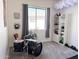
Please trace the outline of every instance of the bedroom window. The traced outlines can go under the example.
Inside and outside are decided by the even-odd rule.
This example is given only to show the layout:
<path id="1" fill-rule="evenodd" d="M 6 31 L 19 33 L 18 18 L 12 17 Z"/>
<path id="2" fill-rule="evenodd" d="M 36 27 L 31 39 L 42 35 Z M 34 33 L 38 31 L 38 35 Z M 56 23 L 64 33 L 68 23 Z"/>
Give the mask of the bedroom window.
<path id="1" fill-rule="evenodd" d="M 45 28 L 45 23 L 46 13 L 46 9 L 35 8 L 33 7 L 29 7 L 28 10 L 28 19 L 29 27 L 28 25 L 30 31 L 31 30 L 44 30 Z"/>
<path id="2" fill-rule="evenodd" d="M 35 28 L 35 20 L 36 14 L 35 16 L 36 12 L 35 13 L 36 9 L 32 8 L 28 8 L 28 24 L 29 30 L 34 30 Z"/>

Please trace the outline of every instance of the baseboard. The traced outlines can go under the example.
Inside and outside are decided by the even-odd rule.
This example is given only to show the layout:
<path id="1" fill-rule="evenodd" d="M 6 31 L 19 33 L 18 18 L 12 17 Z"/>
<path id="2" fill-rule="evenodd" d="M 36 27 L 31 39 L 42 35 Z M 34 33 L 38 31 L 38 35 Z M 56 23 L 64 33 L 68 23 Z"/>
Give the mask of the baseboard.
<path id="1" fill-rule="evenodd" d="M 47 43 L 52 41 L 50 40 L 46 41 L 42 41 L 42 43 Z"/>

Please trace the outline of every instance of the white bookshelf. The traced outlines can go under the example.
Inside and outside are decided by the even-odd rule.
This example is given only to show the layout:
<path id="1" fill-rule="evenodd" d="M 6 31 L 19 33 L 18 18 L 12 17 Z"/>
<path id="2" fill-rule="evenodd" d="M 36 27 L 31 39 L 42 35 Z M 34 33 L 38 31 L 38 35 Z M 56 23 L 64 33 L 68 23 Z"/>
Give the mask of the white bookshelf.
<path id="1" fill-rule="evenodd" d="M 60 16 L 55 15 L 54 28 L 54 41 L 62 45 L 66 44 L 65 43 L 65 31 L 64 33 L 65 29 L 65 15 L 64 14 L 60 14 L 62 15 Z M 61 36 L 61 40 L 60 38 Z"/>

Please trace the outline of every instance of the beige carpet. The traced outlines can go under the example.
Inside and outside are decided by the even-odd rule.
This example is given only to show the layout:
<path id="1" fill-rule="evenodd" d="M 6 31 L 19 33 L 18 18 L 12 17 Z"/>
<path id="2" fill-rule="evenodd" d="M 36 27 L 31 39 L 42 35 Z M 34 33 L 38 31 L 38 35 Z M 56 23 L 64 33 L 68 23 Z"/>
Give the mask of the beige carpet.
<path id="1" fill-rule="evenodd" d="M 35 57 L 26 53 L 26 52 L 17 53 L 13 52 L 12 48 L 10 48 L 9 57 L 9 59 L 66 59 L 70 57 L 74 56 L 78 54 L 79 53 L 71 49 L 64 46 L 58 44 L 54 42 L 49 42 L 47 43 L 43 43 L 43 49 L 41 55 L 37 57 Z"/>

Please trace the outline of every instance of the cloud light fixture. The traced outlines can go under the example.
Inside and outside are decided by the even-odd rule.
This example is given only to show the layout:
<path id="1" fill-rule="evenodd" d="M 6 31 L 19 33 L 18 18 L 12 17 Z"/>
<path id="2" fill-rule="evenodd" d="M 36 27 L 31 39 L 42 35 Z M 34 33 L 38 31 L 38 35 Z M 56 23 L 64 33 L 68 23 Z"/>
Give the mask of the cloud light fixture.
<path id="1" fill-rule="evenodd" d="M 78 4 L 78 0 L 63 0 L 59 1 L 59 2 L 55 4 L 55 8 L 58 10 L 61 9 L 59 10 L 66 8 L 72 7 L 73 5 Z"/>

